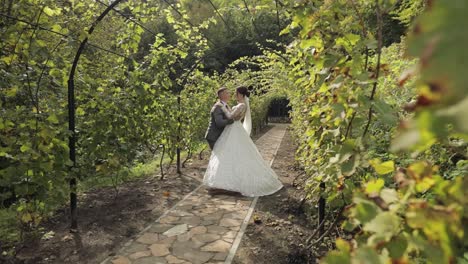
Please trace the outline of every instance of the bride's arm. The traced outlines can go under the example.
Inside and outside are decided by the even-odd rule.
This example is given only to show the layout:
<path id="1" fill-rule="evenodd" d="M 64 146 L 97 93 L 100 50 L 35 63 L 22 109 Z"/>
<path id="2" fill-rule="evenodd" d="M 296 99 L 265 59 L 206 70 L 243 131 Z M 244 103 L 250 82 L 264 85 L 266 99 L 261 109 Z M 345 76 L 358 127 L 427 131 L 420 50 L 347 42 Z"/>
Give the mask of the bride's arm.
<path id="1" fill-rule="evenodd" d="M 221 108 L 225 115 L 227 119 L 233 119 L 233 112 L 229 111 L 226 106 L 222 105 L 224 106 L 221 106 Z"/>
<path id="2" fill-rule="evenodd" d="M 229 113 L 227 114 L 226 112 L 226 116 L 231 119 L 237 120 L 241 120 L 244 116 L 246 107 L 245 104 L 240 104 L 231 112 L 230 113 L 227 109 L 225 110 Z"/>

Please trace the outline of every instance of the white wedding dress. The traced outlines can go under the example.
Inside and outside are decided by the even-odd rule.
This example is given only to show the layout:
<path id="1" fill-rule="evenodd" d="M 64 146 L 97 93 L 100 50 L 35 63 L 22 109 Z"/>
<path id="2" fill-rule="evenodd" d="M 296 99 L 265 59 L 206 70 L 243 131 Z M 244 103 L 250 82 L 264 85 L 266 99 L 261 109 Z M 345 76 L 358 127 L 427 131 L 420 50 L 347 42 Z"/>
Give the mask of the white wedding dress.
<path id="1" fill-rule="evenodd" d="M 269 195 L 279 190 L 283 187 L 276 174 L 264 160 L 250 137 L 251 124 L 250 115 L 250 108 L 248 99 L 246 96 L 246 103 L 241 103 L 232 108 L 230 113 L 224 106 L 223 110 L 227 116 L 235 120 L 233 124 L 226 127 L 214 146 L 206 172 L 204 176 L 203 182 L 207 187 L 227 190 L 241 193 L 242 195 L 252 197 Z M 245 117 L 244 124 L 239 121 Z"/>

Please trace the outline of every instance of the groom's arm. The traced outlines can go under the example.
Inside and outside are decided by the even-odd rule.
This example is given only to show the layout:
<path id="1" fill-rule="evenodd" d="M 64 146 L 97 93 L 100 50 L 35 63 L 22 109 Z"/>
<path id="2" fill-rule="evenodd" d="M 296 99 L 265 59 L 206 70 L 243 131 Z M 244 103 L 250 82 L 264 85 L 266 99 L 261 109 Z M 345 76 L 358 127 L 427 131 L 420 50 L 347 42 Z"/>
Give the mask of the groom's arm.
<path id="1" fill-rule="evenodd" d="M 237 106 L 236 107 L 232 112 L 230 112 L 226 110 L 225 112 L 226 116 L 230 119 L 236 120 L 240 120 L 244 117 L 246 109 L 246 108 L 245 104 L 241 104 Z M 223 111 L 225 110 L 223 107 Z"/>
<path id="2" fill-rule="evenodd" d="M 217 128 L 223 128 L 227 125 L 231 124 L 235 121 L 234 120 L 226 118 L 221 106 L 217 106 L 214 110 L 213 115 L 214 113 L 214 118 L 215 124 Z"/>

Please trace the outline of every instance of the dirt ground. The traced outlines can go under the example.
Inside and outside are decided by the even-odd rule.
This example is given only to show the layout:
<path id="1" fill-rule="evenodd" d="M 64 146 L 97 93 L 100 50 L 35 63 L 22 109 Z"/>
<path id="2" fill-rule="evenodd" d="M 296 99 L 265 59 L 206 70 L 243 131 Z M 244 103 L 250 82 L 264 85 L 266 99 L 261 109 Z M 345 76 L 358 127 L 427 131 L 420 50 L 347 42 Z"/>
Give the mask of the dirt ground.
<path id="1" fill-rule="evenodd" d="M 79 207 L 79 232 L 75 234 L 69 234 L 69 217 L 68 210 L 64 209 L 57 212 L 55 216 L 44 224 L 45 230 L 53 231 L 54 235 L 49 240 L 37 239 L 25 242 L 21 247 L 14 260 L 10 260 L 6 263 L 40 264 L 45 263 L 75 263 L 80 264 L 97 263 L 112 254 L 133 236 L 143 229 L 152 221 L 158 218 L 162 213 L 170 208 L 188 193 L 199 185 L 206 165 L 206 160 L 197 160 L 185 169 L 182 176 L 175 174 L 173 170 L 166 176 L 166 180 L 160 182 L 159 177 L 155 176 L 126 183 L 119 187 L 119 195 L 115 198 L 114 188 L 101 188 L 81 195 Z"/>
<path id="2" fill-rule="evenodd" d="M 279 176 L 284 184 L 284 188 L 274 195 L 259 198 L 255 211 L 233 261 L 234 264 L 296 264 L 317 263 L 319 257 L 324 255 L 332 246 L 332 239 L 326 238 L 326 242 L 322 243 L 311 250 L 305 250 L 304 244 L 307 239 L 315 231 L 316 221 L 316 209 L 310 206 L 300 206 L 304 193 L 300 183 L 305 180 L 301 170 L 296 167 L 295 157 L 296 148 L 288 131 L 280 146 L 278 153 L 272 166 Z"/>
<path id="3" fill-rule="evenodd" d="M 0 263 L 11 264 L 61 264 L 65 263 L 82 264 L 97 263 L 114 254 L 126 242 L 198 186 L 202 180 L 209 156 L 209 151 L 204 151 L 203 160 L 195 159 L 188 163 L 181 176 L 177 175 L 174 168 L 166 176 L 164 181 L 160 181 L 158 175 L 125 183 L 119 187 L 119 194 L 116 200 L 113 187 L 96 189 L 81 195 L 79 207 L 79 233 L 69 234 L 69 216 L 67 208 L 59 211 L 43 225 L 44 230 L 54 232 L 49 239 L 31 239 L 16 248 L 19 249 L 15 258 L 5 259 L 0 258 Z M 240 245 L 233 263 L 238 264 L 277 264 L 281 263 L 294 264 L 316 263 L 316 256 L 321 256 L 332 246 L 331 239 L 315 248 L 313 257 L 304 248 L 305 241 L 315 229 L 315 209 L 306 213 L 300 205 L 304 194 L 302 188 L 292 183 L 304 181 L 302 172 L 296 165 L 294 157 L 296 149 L 288 131 L 283 140 L 272 166 L 286 186 L 276 194 L 259 199 L 253 216 Z"/>
<path id="4" fill-rule="evenodd" d="M 17 247 L 17 253 L 15 257 L 6 259 L 0 256 L 0 263 L 11 264 L 62 264 L 66 263 L 81 264 L 97 263 L 112 255 L 134 236 L 169 209 L 200 184 L 207 166 L 210 151 L 204 150 L 202 161 L 197 158 L 187 163 L 182 175 L 177 175 L 174 167 L 170 169 L 164 181 L 160 181 L 158 175 L 127 182 L 119 186 L 119 193 L 116 199 L 114 188 L 110 187 L 101 188 L 79 195 L 79 233 L 70 234 L 69 229 L 70 218 L 68 208 L 57 211 L 53 217 L 45 222 L 42 226 L 46 232 L 52 232 L 51 237 L 46 240 L 38 238 L 27 240 Z M 254 141 L 273 126 L 267 126 L 261 133 L 253 137 Z"/>

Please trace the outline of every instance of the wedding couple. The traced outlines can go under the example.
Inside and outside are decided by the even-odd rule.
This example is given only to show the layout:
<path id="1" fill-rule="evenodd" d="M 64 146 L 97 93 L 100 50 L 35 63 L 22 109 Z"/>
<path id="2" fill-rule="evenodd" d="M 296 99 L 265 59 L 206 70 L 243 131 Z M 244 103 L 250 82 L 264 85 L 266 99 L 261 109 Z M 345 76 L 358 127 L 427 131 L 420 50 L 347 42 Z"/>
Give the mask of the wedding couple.
<path id="1" fill-rule="evenodd" d="M 245 87 L 241 86 L 236 89 L 236 99 L 238 104 L 231 109 L 227 103 L 230 98 L 230 93 L 228 89 L 224 87 L 219 89 L 217 93 L 219 100 L 211 110 L 211 117 L 209 126 L 205 136 L 212 151 L 210 159 L 203 181 L 213 194 L 222 190 L 240 193 L 245 196 L 260 196 L 269 195 L 281 189 L 283 185 L 278 179 L 277 175 L 263 159 L 257 149 L 250 137 L 252 125 L 249 98 L 249 90 Z"/>

